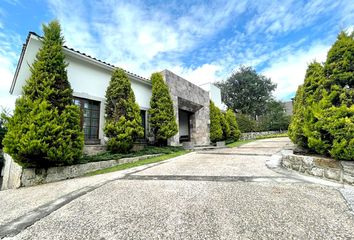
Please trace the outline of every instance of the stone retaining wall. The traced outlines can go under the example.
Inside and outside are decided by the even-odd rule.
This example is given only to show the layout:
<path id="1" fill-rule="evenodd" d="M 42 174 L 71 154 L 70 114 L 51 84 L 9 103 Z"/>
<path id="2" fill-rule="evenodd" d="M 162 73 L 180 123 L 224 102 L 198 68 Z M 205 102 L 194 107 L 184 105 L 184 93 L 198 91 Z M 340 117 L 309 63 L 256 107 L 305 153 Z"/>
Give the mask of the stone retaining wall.
<path id="1" fill-rule="evenodd" d="M 73 165 L 69 166 L 53 167 L 46 169 L 23 168 L 13 161 L 13 160 L 8 154 L 4 154 L 5 160 L 4 175 L 1 190 L 18 188 L 23 187 L 32 186 L 40 184 L 58 181 L 77 177 L 82 176 L 90 172 L 107 168 L 126 163 L 134 162 L 145 159 L 161 155 L 161 154 L 146 155 L 137 157 L 128 158 L 124 158 L 116 160 L 112 160 L 95 162 L 89 162 L 91 163 Z"/>
<path id="2" fill-rule="evenodd" d="M 329 158 L 322 157 L 318 156 L 314 156 L 296 155 L 290 150 L 282 150 L 282 166 L 286 168 L 301 172 L 306 174 L 340 182 L 349 184 L 354 185 L 354 161 L 339 161 Z"/>
<path id="3" fill-rule="evenodd" d="M 249 140 L 256 139 L 258 137 L 264 136 L 268 135 L 277 134 L 285 133 L 287 131 L 266 131 L 262 132 L 251 132 L 241 133 L 240 140 Z"/>

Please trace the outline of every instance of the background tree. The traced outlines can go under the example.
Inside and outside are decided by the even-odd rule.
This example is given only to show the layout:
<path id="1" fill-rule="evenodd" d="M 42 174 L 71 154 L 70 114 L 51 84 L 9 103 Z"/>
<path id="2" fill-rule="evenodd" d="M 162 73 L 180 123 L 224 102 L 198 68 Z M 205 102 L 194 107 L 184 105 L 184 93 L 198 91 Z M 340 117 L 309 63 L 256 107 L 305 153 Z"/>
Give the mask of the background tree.
<path id="1" fill-rule="evenodd" d="M 285 114 L 285 110 L 284 105 L 283 103 L 274 99 L 270 99 L 265 105 L 265 113 L 260 117 L 259 126 L 258 125 L 259 130 L 264 131 L 278 131 L 287 130 L 290 122 L 290 117 Z"/>
<path id="2" fill-rule="evenodd" d="M 221 89 L 223 102 L 230 108 L 235 112 L 240 112 L 252 116 L 255 120 L 257 116 L 264 114 L 264 103 L 268 101 L 271 97 L 271 92 L 276 88 L 276 84 L 272 83 L 270 79 L 262 75 L 258 74 L 255 70 L 250 67 L 241 66 L 239 70 L 234 73 L 225 81 L 217 83 L 217 86 Z"/>
<path id="3" fill-rule="evenodd" d="M 5 119 L 8 119 L 10 117 L 9 110 L 3 108 L 2 111 L 1 115 L 0 116 L 0 149 L 4 148 L 3 147 L 2 141 L 7 131 L 6 124 L 7 120 Z"/>
<path id="4" fill-rule="evenodd" d="M 252 119 L 247 115 L 239 113 L 237 113 L 236 116 L 237 121 L 239 128 L 239 129 L 242 133 L 249 132 L 253 132 L 258 130 L 257 127 L 257 122 L 253 119 Z"/>
<path id="5" fill-rule="evenodd" d="M 142 126 L 142 120 L 140 114 L 140 110 L 138 105 L 135 101 L 135 96 L 128 77 L 123 69 L 114 70 L 108 87 L 106 91 L 106 107 L 105 105 L 106 121 L 104 131 L 106 135 L 109 139 L 107 143 L 107 149 L 112 152 L 128 152 L 133 146 L 134 141 L 144 135 L 144 130 Z"/>
<path id="6" fill-rule="evenodd" d="M 235 113 L 230 109 L 228 109 L 225 114 L 225 118 L 228 123 L 230 129 L 230 133 L 228 138 L 233 141 L 237 141 L 239 138 L 241 134 L 240 130 L 239 130 L 237 122 Z"/>
<path id="7" fill-rule="evenodd" d="M 211 100 L 210 103 L 210 141 L 213 142 L 221 141 L 223 138 L 223 132 L 221 122 L 221 113 L 220 111 Z"/>
<path id="8" fill-rule="evenodd" d="M 13 116 L 6 118 L 6 127 L 8 130 L 3 141 L 5 152 L 11 155 L 16 162 L 25 167 L 46 167 L 72 164 L 81 157 L 84 142 L 80 124 L 80 111 L 78 107 L 73 104 L 72 90 L 67 79 L 66 66 L 62 50 L 62 46 L 64 42 L 61 32 L 60 25 L 56 20 L 47 25 L 43 26 L 44 35 L 43 40 L 43 44 L 36 56 L 36 59 L 31 68 L 31 75 L 23 89 L 23 95 L 17 99 Z"/>
<path id="9" fill-rule="evenodd" d="M 167 145 L 167 139 L 177 134 L 178 130 L 172 102 L 168 87 L 165 83 L 161 74 L 159 73 L 154 73 L 151 75 L 152 87 L 152 96 L 150 102 L 149 116 L 149 121 L 151 130 L 155 137 L 157 144 L 162 145 Z"/>

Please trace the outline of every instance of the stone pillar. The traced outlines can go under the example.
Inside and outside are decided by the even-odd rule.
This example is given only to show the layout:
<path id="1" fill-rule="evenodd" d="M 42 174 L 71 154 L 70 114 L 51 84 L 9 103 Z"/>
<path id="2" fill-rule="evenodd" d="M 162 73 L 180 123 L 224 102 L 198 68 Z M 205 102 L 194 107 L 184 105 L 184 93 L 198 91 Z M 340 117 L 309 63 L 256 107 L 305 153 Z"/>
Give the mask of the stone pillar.
<path id="1" fill-rule="evenodd" d="M 174 113 L 175 115 L 177 126 L 177 130 L 178 128 L 177 134 L 172 137 L 168 139 L 167 144 L 170 146 L 180 146 L 179 137 L 179 122 L 178 105 L 178 97 L 171 94 L 171 98 L 173 102 Z M 171 92 L 171 89 L 170 90 Z"/>

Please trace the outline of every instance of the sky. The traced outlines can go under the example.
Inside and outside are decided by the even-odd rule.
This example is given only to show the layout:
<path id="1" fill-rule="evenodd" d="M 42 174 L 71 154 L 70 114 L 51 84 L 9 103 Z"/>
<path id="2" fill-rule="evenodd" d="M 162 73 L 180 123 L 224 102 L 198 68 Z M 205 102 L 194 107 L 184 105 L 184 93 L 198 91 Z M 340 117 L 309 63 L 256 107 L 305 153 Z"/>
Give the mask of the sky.
<path id="1" fill-rule="evenodd" d="M 154 72 L 168 69 L 197 85 L 225 80 L 242 65 L 251 66 L 277 84 L 277 89 L 272 93 L 276 98 L 283 101 L 290 100 L 294 95 L 298 85 L 302 84 L 308 63 L 314 60 L 321 62 L 325 61 L 327 52 L 341 30 L 353 30 L 354 22 L 354 0 L 314 0 L 308 1 L 292 0 L 216 0 L 212 1 L 164 0 L 119 1 L 113 0 L 90 1 L 79 0 L 0 0 L 0 106 L 12 110 L 16 97 L 8 94 L 23 44 L 30 30 L 42 35 L 41 25 L 57 18 L 61 24 L 66 45 L 97 58 L 110 63 L 147 78 Z"/>

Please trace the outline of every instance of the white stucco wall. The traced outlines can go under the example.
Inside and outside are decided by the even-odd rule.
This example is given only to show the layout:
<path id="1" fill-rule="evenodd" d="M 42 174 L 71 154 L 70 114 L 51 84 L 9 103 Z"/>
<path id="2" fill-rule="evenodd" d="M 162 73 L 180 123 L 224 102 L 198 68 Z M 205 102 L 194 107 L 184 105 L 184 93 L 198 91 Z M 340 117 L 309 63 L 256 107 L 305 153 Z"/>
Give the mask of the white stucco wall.
<path id="1" fill-rule="evenodd" d="M 73 53 L 66 49 L 63 50 L 66 56 L 66 62 L 69 64 L 67 69 L 68 77 L 74 92 L 79 93 L 84 93 L 88 96 L 92 96 L 94 98 L 105 98 L 105 92 L 111 77 L 113 69 L 112 67 L 98 65 L 88 59 L 84 60 L 75 53 Z M 41 41 L 34 37 L 29 40 L 19 73 L 14 86 L 13 95 L 20 95 L 22 91 L 22 88 L 26 80 L 31 76 L 30 67 L 34 61 L 37 53 L 42 44 Z M 150 104 L 149 103 L 151 96 L 151 85 L 148 83 L 143 83 L 130 78 L 133 91 L 134 91 L 137 102 L 142 109 L 148 109 Z"/>
<path id="2" fill-rule="evenodd" d="M 211 99 L 217 107 L 223 111 L 226 111 L 227 109 L 226 105 L 222 102 L 221 94 L 221 90 L 218 87 L 211 83 L 207 83 L 200 86 L 200 87 L 209 92 L 210 101 Z"/>

